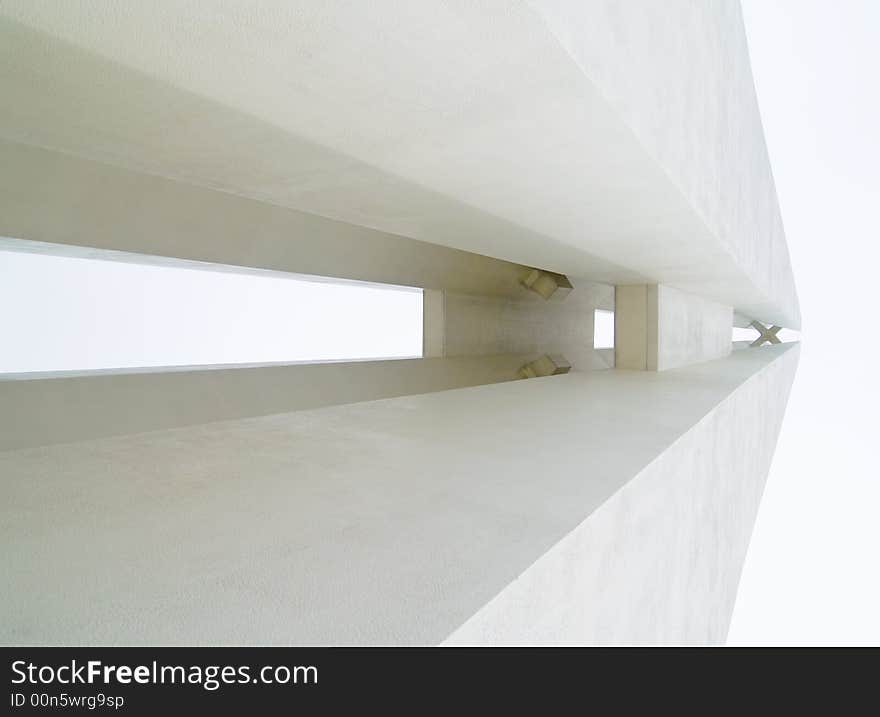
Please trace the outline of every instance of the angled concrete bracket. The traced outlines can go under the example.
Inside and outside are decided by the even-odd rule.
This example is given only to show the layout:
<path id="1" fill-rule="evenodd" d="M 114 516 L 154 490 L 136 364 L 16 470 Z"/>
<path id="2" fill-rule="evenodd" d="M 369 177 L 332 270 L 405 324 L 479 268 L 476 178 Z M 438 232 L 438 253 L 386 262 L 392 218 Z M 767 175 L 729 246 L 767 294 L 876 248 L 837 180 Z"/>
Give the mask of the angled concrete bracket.
<path id="1" fill-rule="evenodd" d="M 524 365 L 519 369 L 518 376 L 524 379 L 569 373 L 571 367 L 570 363 L 561 355 L 544 355 L 537 359 Z"/>
<path id="2" fill-rule="evenodd" d="M 753 341 L 749 346 L 760 346 L 765 343 L 778 344 L 781 342 L 777 335 L 781 328 L 780 326 L 774 325 L 768 328 L 761 323 L 755 320 L 749 324 L 760 333 L 760 337 Z"/>
<path id="3" fill-rule="evenodd" d="M 565 275 L 548 272 L 537 269 L 532 269 L 525 277 L 522 281 L 523 285 L 541 296 L 546 300 L 553 298 L 556 301 L 564 299 L 572 289 L 572 285 Z"/>

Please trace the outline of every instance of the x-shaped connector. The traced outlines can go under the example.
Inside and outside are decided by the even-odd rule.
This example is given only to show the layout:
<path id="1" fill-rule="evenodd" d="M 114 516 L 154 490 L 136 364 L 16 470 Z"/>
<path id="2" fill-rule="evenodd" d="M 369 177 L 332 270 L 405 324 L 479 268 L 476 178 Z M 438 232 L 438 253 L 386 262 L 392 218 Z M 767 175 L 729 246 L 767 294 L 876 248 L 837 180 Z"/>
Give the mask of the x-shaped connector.
<path id="1" fill-rule="evenodd" d="M 774 325 L 768 328 L 758 321 L 752 321 L 750 325 L 760 333 L 760 336 L 749 345 L 754 346 L 760 346 L 765 343 L 777 344 L 782 343 L 776 334 L 780 331 L 781 327 Z"/>

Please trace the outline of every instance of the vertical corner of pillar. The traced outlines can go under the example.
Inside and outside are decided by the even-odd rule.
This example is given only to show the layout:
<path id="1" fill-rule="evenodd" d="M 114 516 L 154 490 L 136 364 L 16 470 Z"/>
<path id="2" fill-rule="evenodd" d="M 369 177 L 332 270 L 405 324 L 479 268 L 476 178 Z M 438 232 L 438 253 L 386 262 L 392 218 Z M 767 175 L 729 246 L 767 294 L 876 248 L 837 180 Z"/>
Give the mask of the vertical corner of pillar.
<path id="1" fill-rule="evenodd" d="M 446 310 L 446 298 L 445 291 L 441 289 L 423 289 L 423 358 L 441 358 L 445 356 Z"/>

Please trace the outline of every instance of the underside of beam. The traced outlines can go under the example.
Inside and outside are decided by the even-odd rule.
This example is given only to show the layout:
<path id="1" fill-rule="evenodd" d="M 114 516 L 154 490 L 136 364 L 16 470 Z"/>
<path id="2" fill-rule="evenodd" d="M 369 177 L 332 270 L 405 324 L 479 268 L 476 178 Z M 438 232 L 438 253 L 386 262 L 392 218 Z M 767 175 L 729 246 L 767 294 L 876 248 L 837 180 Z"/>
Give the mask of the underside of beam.
<path id="1" fill-rule="evenodd" d="M 661 371 L 725 357 L 730 353 L 732 345 L 733 312 L 730 308 L 667 286 L 656 285 L 632 285 L 616 287 L 615 335 L 616 347 L 616 367 L 627 369 Z"/>
<path id="2" fill-rule="evenodd" d="M 192 367 L 71 372 L 44 375 L 14 374 L 0 375 L 0 450 L 13 449 L 185 426 L 194 424 L 309 409 L 514 380 L 522 364 L 534 354 L 343 362 Z"/>

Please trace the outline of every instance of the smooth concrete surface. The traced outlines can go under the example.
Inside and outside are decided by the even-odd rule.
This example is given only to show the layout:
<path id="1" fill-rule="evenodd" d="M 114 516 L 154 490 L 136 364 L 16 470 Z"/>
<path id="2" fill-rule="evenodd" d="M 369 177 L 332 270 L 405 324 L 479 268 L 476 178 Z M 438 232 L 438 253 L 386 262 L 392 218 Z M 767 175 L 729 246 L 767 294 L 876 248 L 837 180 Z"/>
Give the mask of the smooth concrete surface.
<path id="1" fill-rule="evenodd" d="M 564 355 L 575 370 L 589 370 L 606 367 L 604 360 L 593 350 L 595 309 L 614 310 L 614 287 L 576 279 L 573 288 L 562 301 L 545 300 L 535 294 L 513 299 L 470 295 L 453 292 L 444 292 L 444 313 L 445 319 L 444 356 L 461 356 L 534 353 Z"/>
<path id="2" fill-rule="evenodd" d="M 667 286 L 655 285 L 619 286 L 615 288 L 615 358 L 617 367 L 638 370 L 661 371 L 725 357 L 731 352 L 733 320 L 733 312 L 731 308 Z"/>
<path id="3" fill-rule="evenodd" d="M 0 7 L 0 80 L 6 97 L 0 137 L 364 226 L 603 283 L 665 283 L 786 327 L 799 328 L 798 306 L 749 72 L 741 21 L 734 1 L 661 3 L 649 9 L 637 4 L 481 0 L 463 4 L 378 0 L 369 3 L 268 1 L 250 4 L 163 0 L 127 5 L 124 13 L 110 0 L 60 4 L 51 0 L 6 0 Z M 18 190 L 41 199 L 44 214 L 68 210 L 48 237 L 1 230 L 14 237 L 64 242 L 65 225 L 78 224 L 92 202 L 150 212 L 150 195 L 96 187 L 87 171 L 77 181 L 81 205 L 56 195 L 58 181 L 50 170 L 4 162 L 4 172 L 32 183 Z"/>
<path id="4" fill-rule="evenodd" d="M 648 340 L 649 324 L 653 317 L 649 314 L 648 285 L 615 286 L 615 322 L 614 326 L 615 342 L 615 366 L 622 369 L 635 370 L 648 370 Z"/>
<path id="5" fill-rule="evenodd" d="M 723 640 L 728 608 L 799 348 L 791 344 L 736 352 L 726 359 L 658 373 L 620 370 L 586 372 L 0 453 L 0 642 L 7 644 L 431 644 L 446 641 L 505 642 L 565 640 L 694 642 Z"/>
<path id="6" fill-rule="evenodd" d="M 423 357 L 427 358 L 442 357 L 446 356 L 445 347 L 446 323 L 445 311 L 446 292 L 442 290 L 426 289 L 423 293 Z"/>
<path id="7" fill-rule="evenodd" d="M 444 642 L 449 645 L 504 645 L 627 644 L 725 645 L 741 572 L 796 369 L 799 351 L 796 345 L 736 389 L 580 524 L 536 561 Z"/>
<path id="8" fill-rule="evenodd" d="M 454 358 L 398 359 L 371 361 L 127 369 L 39 374 L 0 374 L 0 450 L 5 450 L 177 427 L 221 420 L 278 413 L 513 380 L 523 363 L 536 357 L 534 353 Z"/>
<path id="9" fill-rule="evenodd" d="M 650 332 L 648 336 L 649 352 L 649 369 L 666 370 L 698 362 L 723 358 L 731 352 L 733 320 L 733 312 L 731 308 L 664 285 L 658 285 L 653 288 L 656 319 L 651 325 L 656 327 L 656 333 Z"/>
<path id="10" fill-rule="evenodd" d="M 529 269 L 512 263 L 386 233 L 227 194 L 0 140 L 0 248 L 115 260 L 167 264 L 183 259 L 182 267 L 197 268 L 199 262 L 211 270 L 258 269 L 426 288 L 440 288 L 496 296 L 519 296 L 531 293 L 520 284 Z"/>
<path id="11" fill-rule="evenodd" d="M 660 2 L 623 2 L 619 0 L 529 0 L 529 5 L 540 15 L 579 67 L 589 76 L 650 154 L 663 167 L 701 218 L 762 291 L 775 299 L 789 322 L 781 324 L 793 328 L 800 325 L 798 301 L 777 195 L 760 116 L 739 0 L 664 0 Z M 721 303 L 735 306 L 735 302 L 716 298 Z"/>

